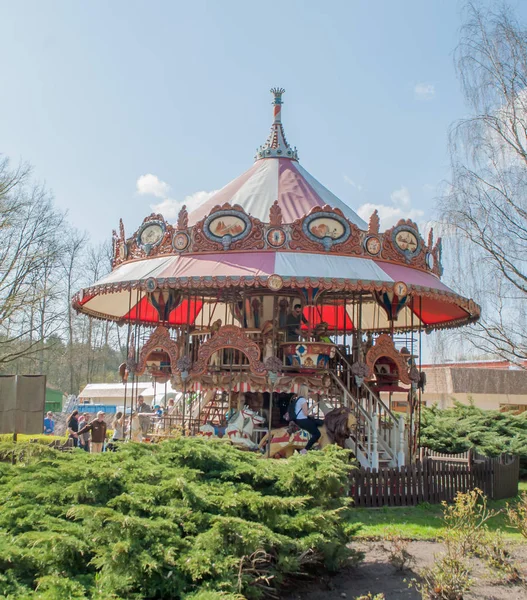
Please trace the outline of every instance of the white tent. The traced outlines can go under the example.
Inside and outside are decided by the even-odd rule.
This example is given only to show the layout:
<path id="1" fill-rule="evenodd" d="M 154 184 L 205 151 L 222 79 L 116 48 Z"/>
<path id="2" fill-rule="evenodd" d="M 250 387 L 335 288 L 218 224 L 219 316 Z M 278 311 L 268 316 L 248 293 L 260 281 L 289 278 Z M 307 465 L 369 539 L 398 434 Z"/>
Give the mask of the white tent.
<path id="1" fill-rule="evenodd" d="M 81 403 L 94 404 L 119 405 L 124 403 L 125 395 L 125 390 L 128 402 L 132 396 L 132 390 L 134 395 L 141 394 L 146 398 L 153 399 L 154 391 L 150 383 L 135 383 L 133 388 L 131 384 L 126 385 L 119 383 L 88 384 L 80 393 L 78 398 Z"/>

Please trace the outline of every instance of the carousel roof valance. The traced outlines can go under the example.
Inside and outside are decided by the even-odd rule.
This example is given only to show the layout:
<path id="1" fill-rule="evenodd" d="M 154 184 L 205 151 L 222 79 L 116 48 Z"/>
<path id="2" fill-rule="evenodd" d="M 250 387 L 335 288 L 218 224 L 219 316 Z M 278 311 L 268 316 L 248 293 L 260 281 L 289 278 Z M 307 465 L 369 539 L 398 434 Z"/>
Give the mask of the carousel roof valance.
<path id="1" fill-rule="evenodd" d="M 185 290 L 191 300 L 185 301 L 170 312 L 168 322 L 174 325 L 186 323 L 190 312 L 191 320 L 196 321 L 201 310 L 202 296 L 210 296 L 211 289 L 233 289 L 274 292 L 286 295 L 302 293 L 304 289 L 334 291 L 368 291 L 381 293 L 392 291 L 397 282 L 404 281 L 409 293 L 416 292 L 423 298 L 413 306 L 414 322 L 430 327 L 442 322 L 452 322 L 469 318 L 474 308 L 434 276 L 411 268 L 370 259 L 304 253 L 256 252 L 250 253 L 232 252 L 227 261 L 224 254 L 215 254 L 176 256 L 142 260 L 123 264 L 77 298 L 76 306 L 91 315 L 127 321 L 139 319 L 153 323 L 159 322 L 156 312 L 147 300 L 149 289 L 164 289 Z M 373 317 L 364 306 L 362 319 L 371 320 L 370 327 L 374 328 Z M 390 327 L 386 318 L 379 318 L 378 330 Z M 330 325 L 339 317 L 324 313 Z M 404 310 L 400 315 L 401 327 L 408 316 Z"/>

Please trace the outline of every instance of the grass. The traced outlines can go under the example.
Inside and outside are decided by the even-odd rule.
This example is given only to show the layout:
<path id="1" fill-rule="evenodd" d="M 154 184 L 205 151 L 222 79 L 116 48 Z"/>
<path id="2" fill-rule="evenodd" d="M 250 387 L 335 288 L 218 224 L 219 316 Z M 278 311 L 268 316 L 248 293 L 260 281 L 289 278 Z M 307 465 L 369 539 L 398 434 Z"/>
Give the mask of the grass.
<path id="1" fill-rule="evenodd" d="M 443 532 L 442 511 L 441 505 L 432 505 L 425 503 L 414 507 L 385 507 L 377 509 L 367 508 L 358 508 L 353 511 L 350 521 L 362 525 L 356 537 L 364 539 L 379 539 L 383 537 L 388 529 L 406 539 L 417 540 L 437 540 Z M 501 513 L 488 521 L 488 526 L 491 531 L 501 529 L 505 538 L 519 542 L 524 541 L 523 537 L 509 526 L 505 515 Z M 489 501 L 489 508 L 496 510 L 503 509 L 510 500 Z M 519 491 L 527 492 L 527 482 L 523 481 L 519 485 Z"/>

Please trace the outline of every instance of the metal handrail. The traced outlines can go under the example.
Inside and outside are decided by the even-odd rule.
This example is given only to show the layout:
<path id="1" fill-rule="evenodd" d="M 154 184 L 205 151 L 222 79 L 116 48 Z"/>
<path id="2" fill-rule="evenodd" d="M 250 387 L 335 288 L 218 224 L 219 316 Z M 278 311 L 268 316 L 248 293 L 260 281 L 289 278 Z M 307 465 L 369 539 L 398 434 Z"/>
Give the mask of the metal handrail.
<path id="1" fill-rule="evenodd" d="M 371 431 L 373 427 L 373 419 L 369 414 L 353 396 L 336 375 L 332 372 L 329 372 L 331 376 L 341 389 L 352 401 L 354 405 L 358 410 L 366 422 Z M 391 459 L 395 459 L 397 452 L 396 448 L 392 447 L 380 436 L 377 441 L 384 451 L 389 455 Z M 371 454 L 371 443 L 370 436 L 368 436 L 368 454 Z M 398 423 L 394 422 L 396 426 L 398 432 Z"/>
<path id="2" fill-rule="evenodd" d="M 371 423 L 372 419 L 368 412 L 367 412 L 353 396 L 350 391 L 346 388 L 340 379 L 336 376 L 334 372 L 330 371 L 329 372 L 330 375 L 338 385 L 352 400 L 354 405 L 366 420 Z"/>
<path id="3" fill-rule="evenodd" d="M 371 454 L 371 431 L 373 427 L 373 420 L 369 414 L 363 408 L 357 400 L 353 396 L 350 391 L 346 388 L 334 372 L 330 371 L 328 372 L 334 381 L 349 398 L 361 416 L 363 418 L 368 429 L 367 446 L 364 445 L 363 440 L 361 440 L 360 445 L 361 451 L 366 453 L 369 457 Z M 359 447 L 359 439 L 358 435 L 355 435 L 355 444 L 356 448 Z M 357 428 L 359 423 L 357 418 Z"/>
<path id="4" fill-rule="evenodd" d="M 386 413 L 389 414 L 393 421 L 398 424 L 399 419 L 374 391 L 367 385 L 364 381 L 362 384 L 365 388 L 381 406 Z M 342 353 L 338 347 L 337 347 L 336 351 L 339 356 L 344 363 L 348 366 L 351 372 L 352 366 L 347 359 Z"/>

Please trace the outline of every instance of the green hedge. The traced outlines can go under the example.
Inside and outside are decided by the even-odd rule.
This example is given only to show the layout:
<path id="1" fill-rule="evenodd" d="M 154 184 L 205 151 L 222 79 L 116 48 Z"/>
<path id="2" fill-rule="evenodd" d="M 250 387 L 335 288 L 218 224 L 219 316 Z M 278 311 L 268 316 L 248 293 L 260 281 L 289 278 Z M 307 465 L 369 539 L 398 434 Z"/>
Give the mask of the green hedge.
<path id="1" fill-rule="evenodd" d="M 453 408 L 442 410 L 436 406 L 429 408 L 422 408 L 420 444 L 438 452 L 458 453 L 474 448 L 482 454 L 489 456 L 496 456 L 505 453 L 520 455 L 521 476 L 527 477 L 527 411 L 517 416 L 511 413 L 492 410 L 484 410 L 476 407 L 472 404 L 466 405 L 455 401 Z"/>
<path id="2" fill-rule="evenodd" d="M 63 443 L 67 441 L 68 437 L 66 436 L 60 436 L 40 434 L 17 434 L 17 442 L 21 443 L 36 440 L 39 444 L 50 445 L 53 441 L 58 440 Z M 0 442 L 12 442 L 13 438 L 13 434 L 0 434 Z"/>
<path id="3" fill-rule="evenodd" d="M 314 574 L 321 569 L 336 569 L 358 555 L 347 546 L 358 527 L 345 521 L 349 503 L 346 495 L 350 468 L 349 453 L 335 447 L 286 460 L 267 460 L 213 440 L 180 438 L 155 445 L 125 444 L 118 452 L 90 455 L 82 452 L 62 453 L 38 444 L 16 444 L 22 462 L 0 465 L 0 598 L 70 599 L 187 598 L 197 600 L 258 598 L 297 574 Z M 8 443 L 0 445 L 0 452 L 8 450 Z"/>

